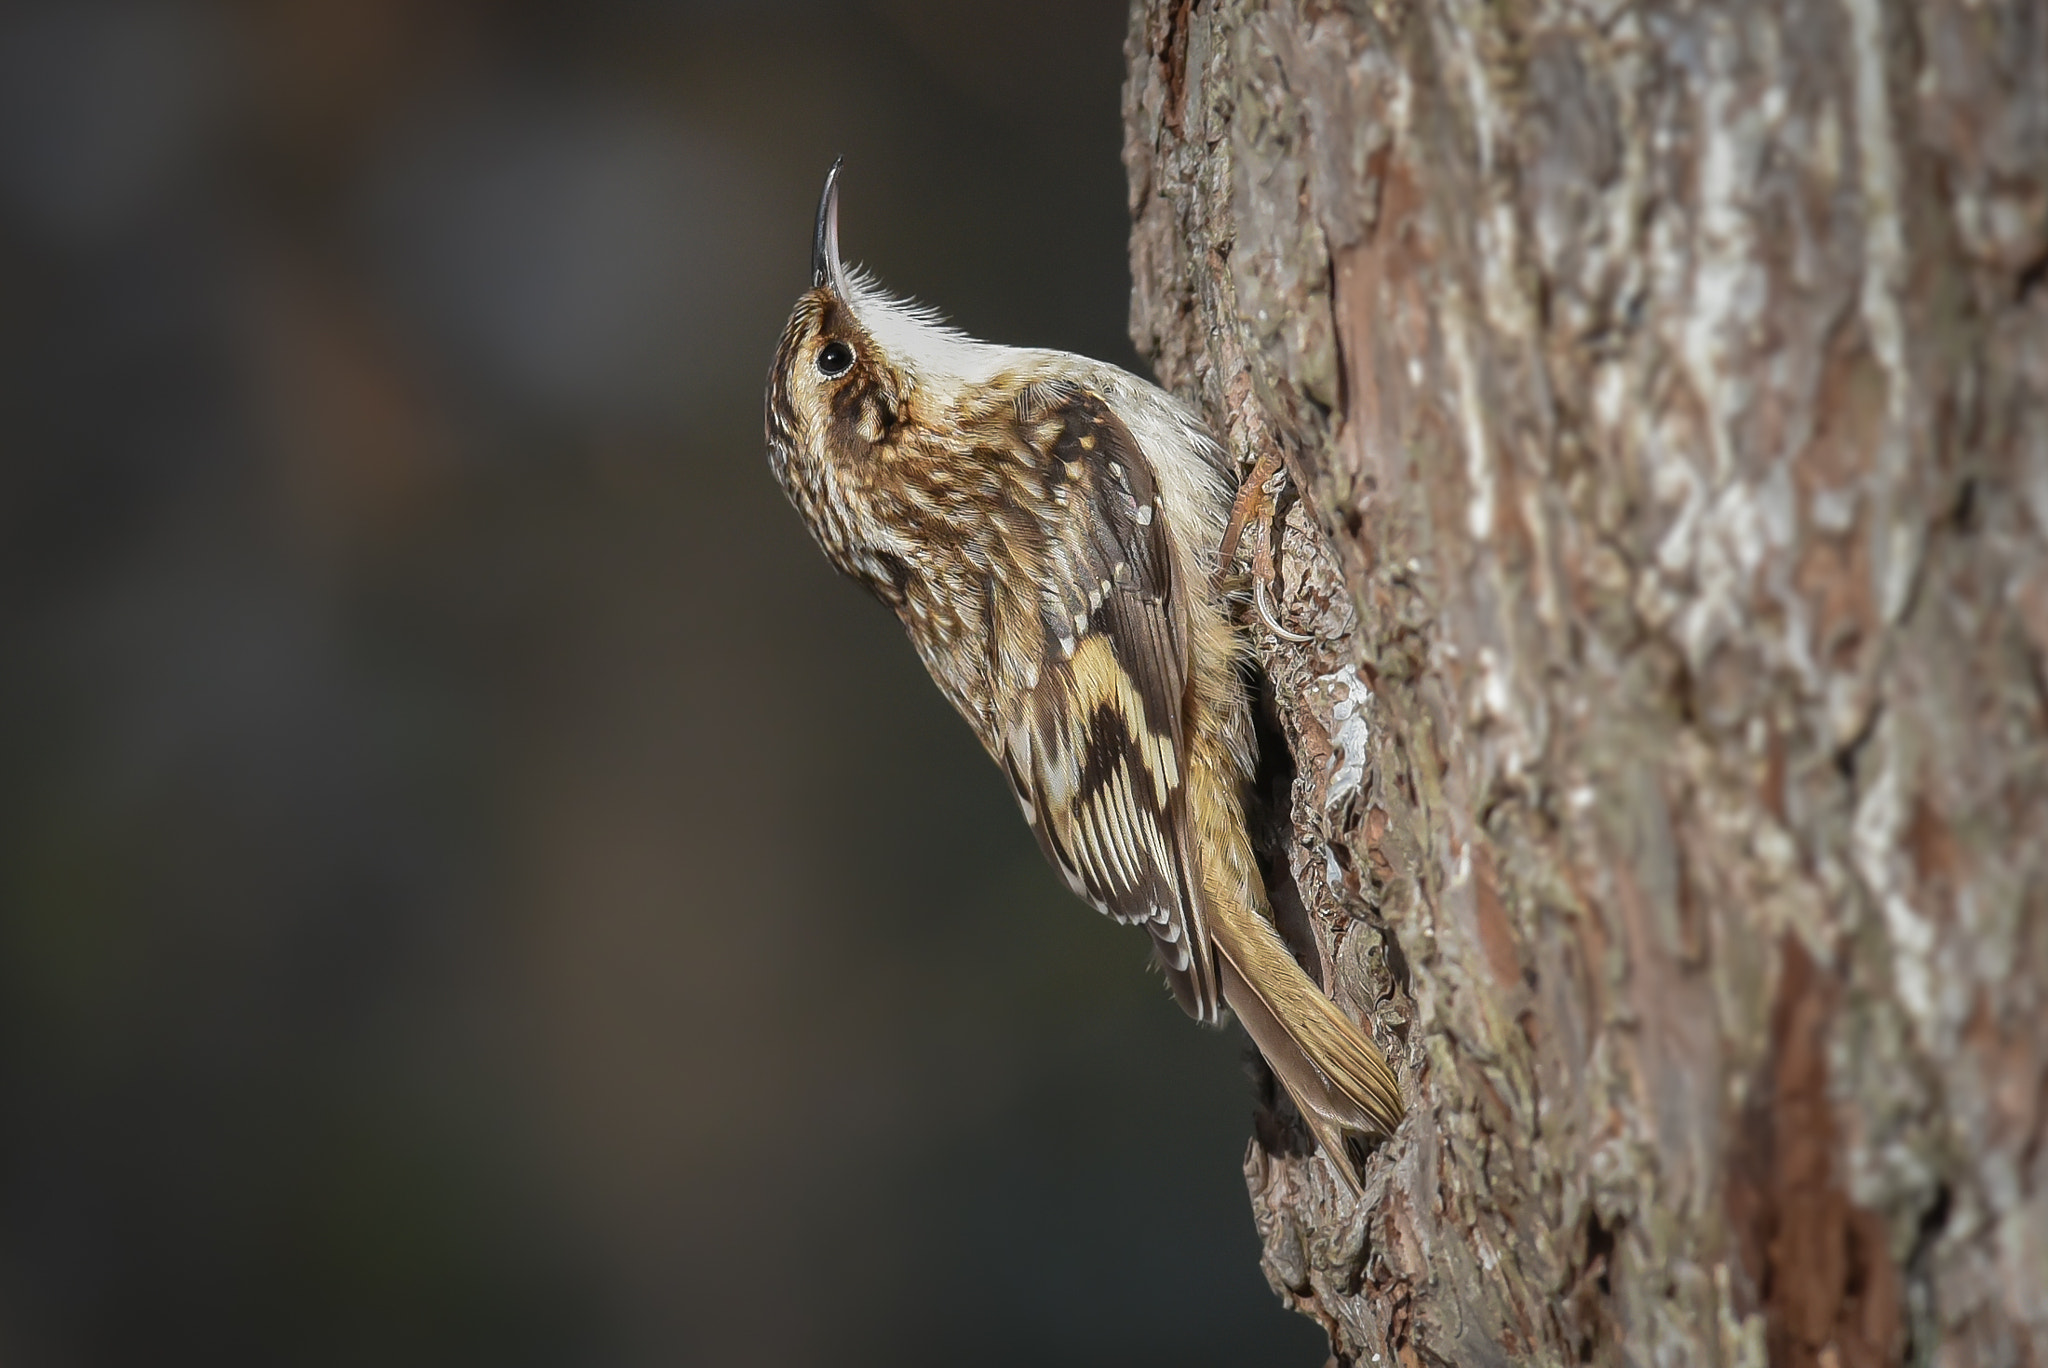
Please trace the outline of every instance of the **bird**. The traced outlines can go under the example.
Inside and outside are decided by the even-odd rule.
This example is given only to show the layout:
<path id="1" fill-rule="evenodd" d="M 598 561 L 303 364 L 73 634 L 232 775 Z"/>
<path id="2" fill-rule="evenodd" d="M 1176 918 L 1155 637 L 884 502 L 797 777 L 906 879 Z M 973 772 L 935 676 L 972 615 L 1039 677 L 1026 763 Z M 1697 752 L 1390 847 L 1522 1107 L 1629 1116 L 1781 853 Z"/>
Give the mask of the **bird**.
<path id="1" fill-rule="evenodd" d="M 814 224 L 811 279 L 781 333 L 765 391 L 766 448 L 771 471 L 831 563 L 893 611 L 937 686 L 1002 770 L 1041 849 L 1074 894 L 1117 922 L 1142 927 L 1177 1004 L 1198 1021 L 1218 1026 L 1234 1013 L 1289 1094 L 1325 1155 L 1355 1195 L 1362 1187 L 1344 1137 L 1391 1137 L 1403 1114 L 1401 1088 L 1383 1053 L 1301 968 L 1276 929 L 1244 815 L 1255 759 L 1252 702 L 1242 667 L 1250 653 L 1216 569 L 1235 494 L 1234 465 L 1194 412 L 1160 388 L 1118 367 L 1071 353 L 988 344 L 949 327 L 934 309 L 888 294 L 869 273 L 840 261 L 839 160 L 828 173 Z"/>

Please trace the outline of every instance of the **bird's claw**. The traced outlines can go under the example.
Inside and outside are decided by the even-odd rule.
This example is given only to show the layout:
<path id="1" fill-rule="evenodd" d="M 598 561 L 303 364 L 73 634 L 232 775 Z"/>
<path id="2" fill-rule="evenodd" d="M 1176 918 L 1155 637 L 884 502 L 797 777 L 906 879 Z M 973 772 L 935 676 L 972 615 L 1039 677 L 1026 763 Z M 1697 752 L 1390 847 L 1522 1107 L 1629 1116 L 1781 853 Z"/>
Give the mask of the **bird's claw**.
<path id="1" fill-rule="evenodd" d="M 1261 575 L 1254 575 L 1254 603 L 1256 611 L 1267 629 L 1280 639 L 1291 642 L 1306 643 L 1317 639 L 1314 635 L 1296 633 L 1283 626 L 1268 606 L 1266 590 L 1266 578 Z"/>
<path id="2" fill-rule="evenodd" d="M 1232 506 L 1219 552 L 1218 577 L 1225 575 L 1234 562 L 1240 540 L 1254 512 L 1262 502 L 1271 502 L 1274 515 L 1268 536 L 1259 540 L 1252 551 L 1253 568 L 1254 607 L 1263 625 L 1279 639 L 1295 643 L 1307 643 L 1319 639 L 1314 635 L 1295 632 L 1282 624 L 1269 602 L 1267 582 L 1278 580 L 1273 541 L 1279 530 L 1278 505 L 1265 491 L 1265 485 L 1275 475 L 1287 472 L 1276 449 L 1261 457 L 1241 485 Z"/>

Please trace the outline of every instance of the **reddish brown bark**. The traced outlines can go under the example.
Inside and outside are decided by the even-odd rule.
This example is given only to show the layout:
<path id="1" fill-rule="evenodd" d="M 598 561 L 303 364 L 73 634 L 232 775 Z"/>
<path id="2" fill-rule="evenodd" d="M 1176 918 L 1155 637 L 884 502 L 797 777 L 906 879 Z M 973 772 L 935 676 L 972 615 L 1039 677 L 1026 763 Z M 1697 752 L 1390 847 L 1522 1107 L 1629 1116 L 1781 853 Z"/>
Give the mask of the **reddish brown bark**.
<path id="1" fill-rule="evenodd" d="M 1328 1329 L 1340 1362 L 2048 1363 L 2048 211 L 2048 13 L 2030 0 L 1815 0 L 1729 6 L 1149 0 L 1133 10 L 1127 100 L 1137 343 L 1246 463 L 1277 450 L 1304 497 L 1281 507 L 1282 616 L 1318 641 L 1259 643 L 1296 767 L 1282 849 L 1336 997 L 1370 1022 L 1406 1075 L 1410 1120 L 1372 1159 L 1356 1205 L 1278 1116 L 1261 1117 L 1246 1172 L 1275 1290 Z"/>

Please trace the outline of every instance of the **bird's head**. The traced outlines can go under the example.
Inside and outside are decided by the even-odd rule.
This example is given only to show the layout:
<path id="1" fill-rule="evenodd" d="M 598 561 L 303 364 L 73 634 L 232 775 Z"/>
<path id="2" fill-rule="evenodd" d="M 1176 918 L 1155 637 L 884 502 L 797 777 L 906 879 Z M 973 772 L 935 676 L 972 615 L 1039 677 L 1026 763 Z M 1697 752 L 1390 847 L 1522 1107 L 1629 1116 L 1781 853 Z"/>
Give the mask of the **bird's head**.
<path id="1" fill-rule="evenodd" d="M 864 272 L 844 266 L 838 249 L 840 162 L 835 161 L 826 179 L 815 223 L 810 287 L 800 296 L 783 331 L 767 385 L 766 434 L 771 468 L 793 497 L 833 467 L 858 466 L 877 446 L 891 442 L 906 421 L 943 422 L 958 396 L 1003 370 L 1008 349 L 977 342 L 944 325 L 934 311 L 890 297 Z"/>
<path id="2" fill-rule="evenodd" d="M 769 459 L 779 479 L 791 486 L 807 483 L 815 468 L 835 460 L 858 460 L 869 448 L 886 439 L 898 420 L 907 380 L 864 323 L 858 303 L 862 285 L 845 269 L 838 252 L 838 181 L 840 164 L 835 162 L 827 178 L 816 221 L 810 288 L 800 297 L 782 334 L 768 382 L 766 419 Z"/>

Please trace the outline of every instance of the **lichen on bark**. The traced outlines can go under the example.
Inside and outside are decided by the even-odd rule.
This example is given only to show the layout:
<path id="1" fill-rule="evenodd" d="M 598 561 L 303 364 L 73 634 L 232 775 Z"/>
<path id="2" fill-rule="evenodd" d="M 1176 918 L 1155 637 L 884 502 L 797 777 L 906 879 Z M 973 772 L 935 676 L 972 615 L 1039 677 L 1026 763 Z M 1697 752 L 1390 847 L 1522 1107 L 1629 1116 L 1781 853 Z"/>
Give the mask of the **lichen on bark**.
<path id="1" fill-rule="evenodd" d="M 1126 47 L 1135 341 L 1245 464 L 1278 454 L 1298 496 L 1250 537 L 1277 548 L 1284 620 L 1317 640 L 1257 639 L 1294 775 L 1273 826 L 1276 875 L 1338 1001 L 1369 1024 L 1405 1076 L 1410 1118 L 1368 1161 L 1365 1199 L 1354 1203 L 1277 1111 L 1260 1114 L 1245 1167 L 1270 1282 L 1328 1330 L 1339 1363 L 2048 1363 L 2048 385 L 2048 12 L 2031 0 L 1796 0 L 1783 4 L 1293 0 L 1139 0 Z"/>

